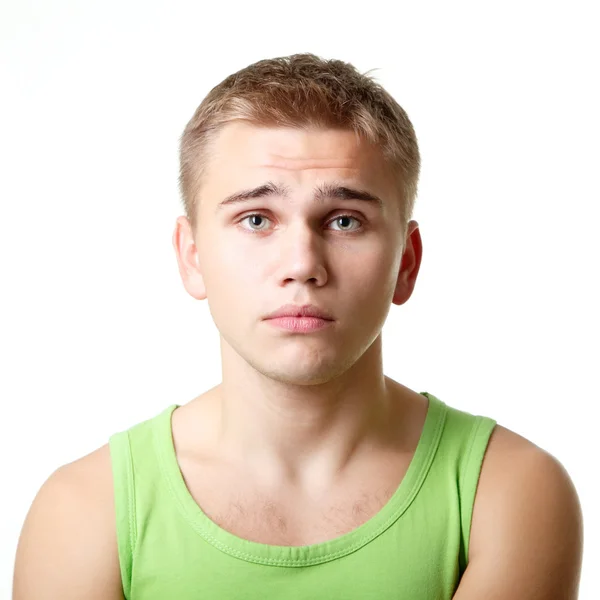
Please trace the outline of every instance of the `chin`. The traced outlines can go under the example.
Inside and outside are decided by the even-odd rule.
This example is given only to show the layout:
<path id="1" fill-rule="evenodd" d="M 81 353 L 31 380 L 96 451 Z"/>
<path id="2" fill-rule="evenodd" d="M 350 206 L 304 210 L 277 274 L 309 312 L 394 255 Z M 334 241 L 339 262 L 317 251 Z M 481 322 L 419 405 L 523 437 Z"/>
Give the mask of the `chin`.
<path id="1" fill-rule="evenodd" d="M 329 382 L 335 379 L 341 375 L 350 367 L 339 360 L 326 363 L 322 362 L 318 364 L 302 364 L 297 361 L 290 363 L 286 361 L 278 361 L 277 364 L 261 365 L 257 365 L 260 372 L 265 376 L 275 381 L 289 385 L 321 385 Z"/>

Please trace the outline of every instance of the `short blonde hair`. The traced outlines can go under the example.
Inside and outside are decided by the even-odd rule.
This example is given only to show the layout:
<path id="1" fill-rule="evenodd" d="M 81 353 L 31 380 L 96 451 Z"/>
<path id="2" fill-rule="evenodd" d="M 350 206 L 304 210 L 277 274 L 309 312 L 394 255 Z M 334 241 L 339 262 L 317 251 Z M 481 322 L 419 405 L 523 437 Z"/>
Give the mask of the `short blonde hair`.
<path id="1" fill-rule="evenodd" d="M 335 59 L 327 60 L 310 53 L 262 60 L 248 66 L 229 76 L 208 93 L 186 126 L 180 140 L 180 189 L 185 212 L 194 230 L 197 222 L 197 200 L 210 156 L 210 148 L 223 126 L 232 121 L 244 120 L 258 126 L 308 128 L 316 127 L 350 130 L 381 148 L 383 159 L 396 175 L 401 199 L 401 212 L 404 235 L 412 214 L 416 197 L 420 167 L 420 154 L 414 129 L 405 111 L 383 87 L 366 74 L 362 74 L 351 64 Z"/>

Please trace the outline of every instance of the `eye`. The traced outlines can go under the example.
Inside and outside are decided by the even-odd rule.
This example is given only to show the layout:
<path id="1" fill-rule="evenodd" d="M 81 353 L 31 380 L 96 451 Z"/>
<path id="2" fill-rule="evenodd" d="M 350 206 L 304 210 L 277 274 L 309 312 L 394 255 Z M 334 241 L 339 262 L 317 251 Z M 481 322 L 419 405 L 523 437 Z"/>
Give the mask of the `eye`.
<path id="1" fill-rule="evenodd" d="M 331 222 L 330 220 L 331 223 L 344 220 L 344 221 L 349 220 L 353 220 L 360 224 L 360 220 L 353 216 L 351 215 L 344 214 L 336 216 Z M 353 230 L 348 230 L 344 227 L 339 231 L 354 231 L 358 228 L 356 228 Z"/>
<path id="2" fill-rule="evenodd" d="M 257 218 L 258 219 L 263 220 L 269 220 L 263 214 L 259 213 L 254 213 L 246 216 L 240 220 L 240 224 L 241 223 L 249 219 L 255 226 Z M 250 230 L 253 231 L 262 231 L 265 229 L 263 228 L 257 228 L 251 227 Z"/>
<path id="3" fill-rule="evenodd" d="M 265 227 L 259 227 L 260 223 L 255 222 L 258 220 L 265 221 L 271 220 L 261 213 L 253 213 L 248 215 L 247 215 L 238 222 L 241 223 L 247 220 L 252 224 L 249 228 L 245 228 L 252 232 L 260 232 L 265 230 Z M 357 218 L 352 215 L 346 214 L 341 214 L 333 218 L 329 223 L 341 221 L 353 220 L 361 226 L 362 226 L 362 222 Z M 356 227 L 353 229 L 348 229 L 346 225 L 342 225 L 341 228 L 336 230 L 342 232 L 354 232 L 361 227 Z"/>

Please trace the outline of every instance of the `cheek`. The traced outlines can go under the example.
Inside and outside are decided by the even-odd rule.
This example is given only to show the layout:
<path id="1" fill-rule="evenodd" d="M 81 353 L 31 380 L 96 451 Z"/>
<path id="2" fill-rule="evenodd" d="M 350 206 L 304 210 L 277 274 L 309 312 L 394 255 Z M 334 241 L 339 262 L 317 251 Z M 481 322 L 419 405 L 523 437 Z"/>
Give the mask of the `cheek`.
<path id="1" fill-rule="evenodd" d="M 371 248 L 361 248 L 359 252 L 347 253 L 340 257 L 346 266 L 346 273 L 350 274 L 354 277 L 359 277 L 363 280 L 373 282 L 380 282 L 389 278 L 390 273 L 393 269 L 393 258 L 387 248 L 380 245 L 375 245 Z"/>
<path id="2" fill-rule="evenodd" d="M 380 304 L 385 305 L 391 300 L 396 284 L 398 274 L 394 258 L 387 253 L 378 252 L 371 254 L 364 254 L 360 260 L 356 260 L 347 266 L 345 279 L 355 295 L 356 300 L 374 308 Z"/>
<path id="3" fill-rule="evenodd" d="M 219 279 L 221 287 L 240 291 L 258 285 L 260 276 L 259 271 L 264 266 L 264 258 L 248 245 L 240 245 L 239 241 L 225 239 L 218 244 L 214 246 L 214 260 L 211 260 L 211 270 L 214 277 Z"/>

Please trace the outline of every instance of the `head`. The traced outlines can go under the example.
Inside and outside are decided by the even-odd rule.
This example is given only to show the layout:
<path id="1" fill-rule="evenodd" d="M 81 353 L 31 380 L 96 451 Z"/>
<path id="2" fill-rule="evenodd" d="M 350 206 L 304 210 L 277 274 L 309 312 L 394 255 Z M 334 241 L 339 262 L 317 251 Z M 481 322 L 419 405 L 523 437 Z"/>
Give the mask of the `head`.
<path id="1" fill-rule="evenodd" d="M 411 295 L 420 265 L 421 249 L 417 224 L 411 220 L 421 163 L 415 134 L 406 113 L 384 89 L 347 63 L 307 54 L 261 61 L 226 78 L 206 96 L 186 127 L 181 140 L 180 183 L 186 216 L 178 218 L 173 240 L 185 289 L 196 299 L 206 299 L 222 340 L 250 365 L 273 378 L 301 384 L 324 382 L 352 367 L 379 336 L 392 303 L 403 304 Z M 281 333 L 262 318 L 285 303 L 317 305 L 332 314 L 333 326 L 307 335 Z M 222 201 L 251 190 L 256 190 L 243 201 Z"/>
<path id="2" fill-rule="evenodd" d="M 401 231 L 405 237 L 407 225 L 412 215 L 417 192 L 420 169 L 420 154 L 414 129 L 405 111 L 387 91 L 366 74 L 360 74 L 353 65 L 339 60 L 326 60 L 308 53 L 259 61 L 229 76 L 210 91 L 196 110 L 182 134 L 180 146 L 180 187 L 184 211 L 194 231 L 196 227 L 198 215 L 197 210 L 213 149 L 221 131 L 229 123 L 242 120 L 258 126 L 273 127 L 288 127 L 302 130 L 313 129 L 340 129 L 350 131 L 379 149 L 382 161 L 394 177 L 401 216 Z"/>

